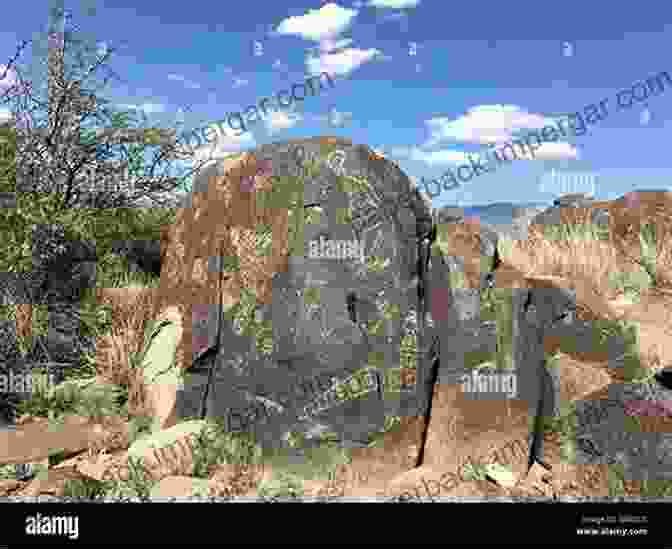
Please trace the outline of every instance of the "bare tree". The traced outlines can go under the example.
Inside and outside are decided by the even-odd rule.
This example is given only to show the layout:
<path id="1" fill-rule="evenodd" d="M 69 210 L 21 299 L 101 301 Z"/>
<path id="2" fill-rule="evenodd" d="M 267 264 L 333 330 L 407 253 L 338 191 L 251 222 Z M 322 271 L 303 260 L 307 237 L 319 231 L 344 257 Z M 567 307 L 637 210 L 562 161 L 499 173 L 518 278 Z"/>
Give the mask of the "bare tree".
<path id="1" fill-rule="evenodd" d="M 100 92 L 117 76 L 107 63 L 116 49 L 91 44 L 81 37 L 82 33 L 69 22 L 71 17 L 61 9 L 54 8 L 47 34 L 46 54 L 40 40 L 23 41 L 3 71 L 4 90 L 0 89 L 0 105 L 8 106 L 12 116 L 11 124 L 16 130 L 16 192 L 55 193 L 59 198 L 59 211 L 76 207 L 117 208 L 137 206 L 144 202 L 144 206 L 174 206 L 171 197 L 185 190 L 185 183 L 203 168 L 210 159 L 195 161 L 193 148 L 187 146 L 174 128 L 148 128 L 146 116 L 133 117 L 131 113 L 115 110 Z M 31 45 L 34 58 L 46 60 L 47 76 L 46 87 L 17 61 L 28 51 Z M 192 161 L 191 169 L 177 170 L 179 161 Z"/>

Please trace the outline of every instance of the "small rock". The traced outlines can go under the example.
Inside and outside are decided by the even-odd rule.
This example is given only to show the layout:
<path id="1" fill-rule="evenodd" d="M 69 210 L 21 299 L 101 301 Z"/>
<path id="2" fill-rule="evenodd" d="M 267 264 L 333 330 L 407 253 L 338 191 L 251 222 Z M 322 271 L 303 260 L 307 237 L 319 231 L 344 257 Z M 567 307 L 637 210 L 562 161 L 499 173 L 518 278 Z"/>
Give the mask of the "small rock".
<path id="1" fill-rule="evenodd" d="M 193 463 L 191 441 L 192 437 L 201 432 L 205 425 L 204 421 L 188 421 L 176 425 L 170 428 L 156 432 L 138 440 L 131 445 L 128 451 L 129 458 L 141 459 L 152 475 L 158 478 L 180 474 L 191 470 Z"/>
<path id="2" fill-rule="evenodd" d="M 490 464 L 485 466 L 485 471 L 487 478 L 503 487 L 510 488 L 514 487 L 517 482 L 515 475 L 511 470 L 497 464 Z"/>

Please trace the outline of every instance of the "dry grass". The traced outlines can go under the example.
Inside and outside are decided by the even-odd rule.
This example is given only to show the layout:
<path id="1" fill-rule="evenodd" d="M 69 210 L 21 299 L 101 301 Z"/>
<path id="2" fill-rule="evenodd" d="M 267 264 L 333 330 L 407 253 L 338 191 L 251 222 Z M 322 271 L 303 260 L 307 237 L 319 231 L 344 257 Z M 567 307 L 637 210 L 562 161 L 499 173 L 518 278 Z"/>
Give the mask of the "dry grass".
<path id="1" fill-rule="evenodd" d="M 97 374 L 112 383 L 128 388 L 128 411 L 133 416 L 142 416 L 150 412 L 141 371 L 133 366 L 130 354 L 140 351 L 144 340 L 145 323 L 150 320 L 156 297 L 157 289 L 136 286 L 125 288 L 105 288 L 97 289 L 97 296 L 100 304 L 111 308 L 112 322 L 111 332 L 98 338 L 96 349 L 96 368 Z"/>
<path id="2" fill-rule="evenodd" d="M 632 273 L 641 269 L 638 264 L 644 261 L 640 239 L 641 232 L 644 224 L 640 218 L 635 218 L 633 212 L 624 209 L 616 202 L 609 203 L 611 216 L 607 239 L 600 239 L 595 229 L 589 225 L 591 213 L 589 208 L 561 209 L 561 219 L 569 225 L 563 230 L 540 226 L 530 226 L 527 241 L 504 239 L 501 249 L 504 261 L 526 275 L 562 277 L 575 281 L 580 281 L 593 292 L 606 299 L 612 300 L 622 293 L 622 289 L 614 284 L 614 274 L 627 272 Z M 656 228 L 655 256 L 654 266 L 657 286 L 668 286 L 672 281 L 672 220 L 670 216 L 671 208 L 666 211 L 660 204 L 649 209 L 652 217 L 646 220 Z"/>

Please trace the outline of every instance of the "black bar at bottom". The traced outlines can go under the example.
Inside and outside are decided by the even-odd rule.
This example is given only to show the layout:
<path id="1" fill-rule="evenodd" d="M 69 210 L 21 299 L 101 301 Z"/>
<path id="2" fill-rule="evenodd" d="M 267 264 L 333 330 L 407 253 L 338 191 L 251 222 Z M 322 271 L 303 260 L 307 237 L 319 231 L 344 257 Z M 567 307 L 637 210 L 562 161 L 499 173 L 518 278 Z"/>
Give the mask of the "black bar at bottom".
<path id="1" fill-rule="evenodd" d="M 347 548 L 355 546 L 361 548 L 488 548 L 670 548 L 666 525 L 669 521 L 669 502 L 604 502 L 600 503 L 566 502 L 435 502 L 412 506 L 381 502 L 339 502 L 335 498 L 325 503 L 341 504 L 327 509 L 317 504 L 296 507 L 309 502 L 203 502 L 95 503 L 46 503 L 0 502 L 0 548 L 38 548 L 81 546 L 91 548 L 246 548 Z M 77 518 L 77 529 L 62 527 L 66 534 L 26 534 L 27 528 L 39 522 L 46 525 L 54 517 Z M 68 521 L 60 520 L 67 527 Z"/>

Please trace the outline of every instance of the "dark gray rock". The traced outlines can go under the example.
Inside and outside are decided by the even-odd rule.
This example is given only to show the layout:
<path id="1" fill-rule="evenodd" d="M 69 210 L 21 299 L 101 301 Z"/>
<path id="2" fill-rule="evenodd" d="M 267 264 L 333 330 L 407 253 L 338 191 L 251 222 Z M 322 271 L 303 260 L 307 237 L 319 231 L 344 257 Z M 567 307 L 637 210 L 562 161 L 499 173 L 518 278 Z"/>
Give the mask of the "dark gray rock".
<path id="1" fill-rule="evenodd" d="M 342 380 L 365 365 L 372 352 L 381 354 L 386 366 L 400 363 L 398 347 L 403 330 L 412 330 L 405 324 L 417 307 L 417 235 L 431 227 L 431 208 L 406 176 L 392 163 L 372 161 L 368 149 L 343 142 L 336 147 L 343 152 L 343 171 L 350 176 L 367 178 L 368 190 L 345 194 L 338 187 L 339 180 L 333 168 L 322 160 L 322 169 L 304 186 L 304 204 L 322 207 L 321 224 L 309 224 L 304 227 L 304 237 L 307 243 L 321 235 L 334 240 L 363 240 L 367 254 L 381 256 L 390 260 L 390 265 L 382 272 L 370 271 L 358 261 L 292 257 L 288 271 L 273 278 L 273 301 L 270 307 L 258 307 L 258 315 L 272 321 L 274 349 L 271 358 L 262 358 L 251 350 L 253 343 L 249 337 L 234 335 L 235 327 L 227 325 L 224 346 L 226 358 L 222 357 L 208 414 L 231 416 L 232 423 L 257 426 L 261 439 L 277 441 L 283 431 L 295 428 L 308 433 L 323 425 L 351 440 L 360 439 L 371 426 L 381 427 L 387 404 L 378 396 L 363 397 L 353 404 L 335 404 L 312 418 L 300 421 L 304 408 L 326 391 L 336 379 Z M 258 149 L 256 157 L 266 161 L 274 176 L 301 175 L 303 168 L 296 158 L 297 145 L 271 144 Z M 384 302 L 400 306 L 401 314 L 398 320 L 385 320 L 386 335 L 369 337 L 366 332 L 367 325 L 382 320 L 381 308 Z M 193 413 L 205 377 L 194 372 L 181 400 Z M 321 143 L 303 143 L 300 156 L 325 159 L 326 154 Z M 217 312 L 205 320 L 208 348 L 215 342 Z M 353 214 L 353 225 L 335 223 L 337 210 L 349 206 Z M 217 174 L 218 167 L 214 164 L 194 181 L 194 191 L 202 189 L 208 177 Z M 307 303 L 302 296 L 306 287 L 320 287 L 319 304 Z M 407 414 L 417 414 L 417 406 L 408 399 L 404 404 Z"/>
<path id="2" fill-rule="evenodd" d="M 443 207 L 437 209 L 437 223 L 459 223 L 463 221 L 465 217 L 465 213 L 463 208 L 455 207 Z"/>
<path id="3" fill-rule="evenodd" d="M 117 254 L 125 257 L 128 261 L 131 272 L 142 272 L 156 276 L 160 276 L 161 266 L 161 246 L 159 240 L 120 240 L 114 242 L 111 251 Z"/>

